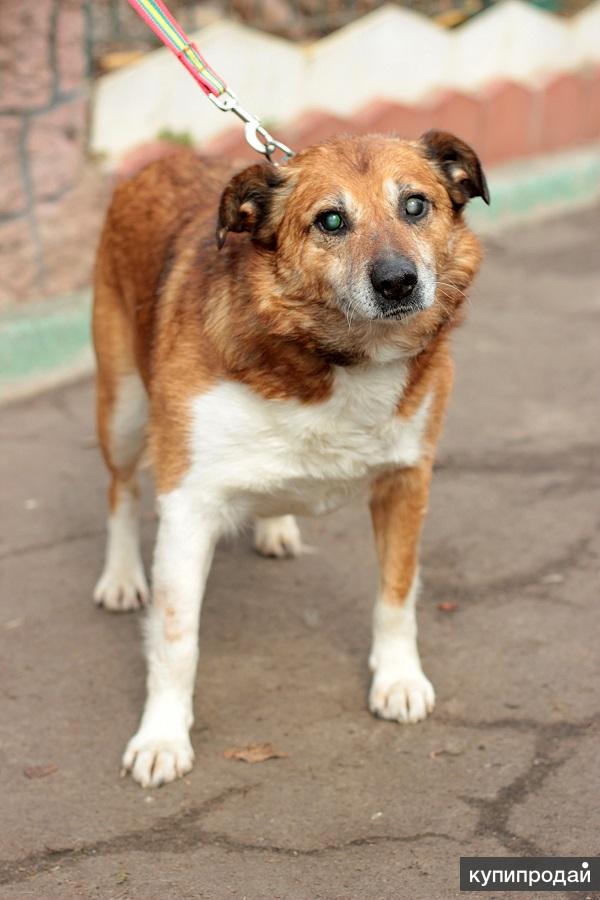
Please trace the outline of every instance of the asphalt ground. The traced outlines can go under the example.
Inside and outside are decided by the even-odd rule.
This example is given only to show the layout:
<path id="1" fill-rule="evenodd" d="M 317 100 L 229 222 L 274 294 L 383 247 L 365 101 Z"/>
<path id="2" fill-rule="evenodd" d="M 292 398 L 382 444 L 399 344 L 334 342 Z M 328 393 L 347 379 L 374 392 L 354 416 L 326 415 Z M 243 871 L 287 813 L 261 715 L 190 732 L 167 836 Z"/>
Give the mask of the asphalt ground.
<path id="1" fill-rule="evenodd" d="M 599 855 L 600 851 L 600 616 L 599 589 L 600 452 L 600 208 L 595 208 L 489 237 L 487 259 L 472 295 L 467 324 L 454 336 L 458 380 L 440 452 L 423 544 L 420 640 L 424 665 L 439 697 L 433 717 L 412 727 L 375 720 L 366 709 L 370 612 L 376 586 L 376 568 L 366 505 L 358 503 L 331 516 L 302 523 L 305 538 L 318 552 L 290 562 L 255 557 L 247 537 L 219 547 L 204 606 L 193 740 L 198 761 L 190 776 L 152 793 L 119 776 L 120 752 L 136 727 L 145 688 L 138 614 L 114 615 L 95 609 L 90 597 L 103 555 L 105 474 L 93 438 L 93 387 L 88 380 L 0 411 L 0 781 L 0 898 L 79 898 L 303 900 L 444 900 L 458 896 L 459 856 Z M 226 749 L 266 741 L 288 756 L 251 765 L 223 757 Z M 155 523 L 148 489 L 144 517 L 144 551 L 149 562 Z M 541 892 L 506 896 L 546 897 Z"/>

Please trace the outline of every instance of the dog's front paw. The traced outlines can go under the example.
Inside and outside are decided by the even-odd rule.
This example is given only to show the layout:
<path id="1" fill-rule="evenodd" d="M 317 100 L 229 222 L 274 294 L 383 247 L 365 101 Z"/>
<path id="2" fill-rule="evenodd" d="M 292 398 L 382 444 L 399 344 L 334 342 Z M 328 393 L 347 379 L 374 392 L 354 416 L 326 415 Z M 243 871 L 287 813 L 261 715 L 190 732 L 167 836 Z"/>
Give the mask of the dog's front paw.
<path id="1" fill-rule="evenodd" d="M 129 742 L 122 759 L 122 775 L 130 772 L 134 780 L 144 787 L 158 787 L 185 775 L 193 768 L 194 754 L 187 731 L 172 735 L 157 735 L 141 729 Z"/>
<path id="2" fill-rule="evenodd" d="M 289 557 L 297 557 L 302 553 L 303 547 L 300 532 L 295 519 L 291 514 L 285 516 L 261 519 L 256 519 L 254 535 L 254 548 L 263 556 L 280 558 Z"/>
<path id="3" fill-rule="evenodd" d="M 369 697 L 369 707 L 372 713 L 386 719 L 409 723 L 415 723 L 424 719 L 434 708 L 435 696 L 433 687 L 420 668 L 416 666 L 404 667 L 382 667 L 375 670 Z"/>
<path id="4" fill-rule="evenodd" d="M 137 609 L 147 603 L 149 598 L 149 589 L 142 566 L 138 565 L 130 568 L 106 568 L 96 586 L 93 594 L 95 603 L 111 611 L 127 611 Z"/>

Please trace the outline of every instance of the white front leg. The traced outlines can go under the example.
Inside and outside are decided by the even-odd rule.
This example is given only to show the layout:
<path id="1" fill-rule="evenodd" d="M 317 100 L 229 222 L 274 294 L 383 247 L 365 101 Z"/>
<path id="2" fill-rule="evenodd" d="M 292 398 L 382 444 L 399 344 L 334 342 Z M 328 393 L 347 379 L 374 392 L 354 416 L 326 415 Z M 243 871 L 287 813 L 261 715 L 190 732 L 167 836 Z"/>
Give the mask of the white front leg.
<path id="1" fill-rule="evenodd" d="M 373 642 L 369 662 L 373 675 L 369 699 L 369 706 L 372 712 L 383 718 L 412 723 L 423 719 L 433 710 L 435 699 L 433 687 L 422 670 L 417 644 L 417 629 L 415 608 L 419 585 L 418 573 L 416 574 L 410 589 L 403 602 L 393 601 L 387 602 L 385 596 L 380 596 L 375 605 L 373 621 Z"/>
<path id="2" fill-rule="evenodd" d="M 198 631 L 202 599 L 218 533 L 217 518 L 193 503 L 180 488 L 159 498 L 160 522 L 153 566 L 153 599 L 146 624 L 147 696 L 145 707 L 138 731 L 128 744 L 123 759 L 123 769 L 144 787 L 155 787 L 181 776 L 192 768 L 194 756 L 188 732 L 193 722 L 192 701 L 198 655 Z"/>

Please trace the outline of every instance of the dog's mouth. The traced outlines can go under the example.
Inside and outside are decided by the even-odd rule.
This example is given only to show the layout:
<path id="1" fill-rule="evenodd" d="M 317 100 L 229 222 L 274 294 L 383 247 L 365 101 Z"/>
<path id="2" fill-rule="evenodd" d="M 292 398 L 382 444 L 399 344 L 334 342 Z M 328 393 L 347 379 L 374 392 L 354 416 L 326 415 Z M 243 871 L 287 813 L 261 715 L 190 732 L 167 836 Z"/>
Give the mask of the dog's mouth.
<path id="1" fill-rule="evenodd" d="M 399 306 L 388 310 L 381 310 L 378 314 L 377 318 L 386 319 L 392 319 L 398 321 L 406 318 L 422 310 L 424 308 L 419 304 L 413 304 L 408 306 L 406 305 Z"/>
<path id="2" fill-rule="evenodd" d="M 398 323 L 415 315 L 427 309 L 428 305 L 424 299 L 419 296 L 411 298 L 412 302 L 405 298 L 404 302 L 400 302 L 393 306 L 385 304 L 372 300 L 367 304 L 361 304 L 353 302 L 346 298 L 337 301 L 337 305 L 345 315 L 349 324 L 355 321 L 372 322 L 383 322 Z"/>

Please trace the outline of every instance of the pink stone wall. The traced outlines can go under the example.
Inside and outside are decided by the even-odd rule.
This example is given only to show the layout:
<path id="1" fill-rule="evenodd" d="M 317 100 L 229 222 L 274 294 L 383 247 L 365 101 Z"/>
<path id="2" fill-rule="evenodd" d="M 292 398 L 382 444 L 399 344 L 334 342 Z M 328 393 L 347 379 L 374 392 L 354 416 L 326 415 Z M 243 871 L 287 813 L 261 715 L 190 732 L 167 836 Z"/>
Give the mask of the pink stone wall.
<path id="1" fill-rule="evenodd" d="M 91 252 L 72 253 L 68 278 L 56 278 L 59 260 L 65 253 L 66 228 L 63 213 L 76 199 L 84 179 L 88 101 L 87 12 L 84 0 L 1 0 L 2 18 L 0 37 L 0 303 L 56 293 L 66 283 L 71 290 L 89 282 Z M 86 247 L 85 216 L 81 217 L 77 229 L 79 247 Z M 94 239 L 98 224 L 93 222 Z"/>

